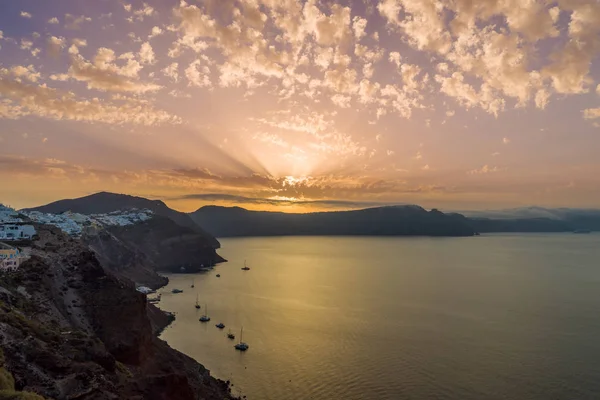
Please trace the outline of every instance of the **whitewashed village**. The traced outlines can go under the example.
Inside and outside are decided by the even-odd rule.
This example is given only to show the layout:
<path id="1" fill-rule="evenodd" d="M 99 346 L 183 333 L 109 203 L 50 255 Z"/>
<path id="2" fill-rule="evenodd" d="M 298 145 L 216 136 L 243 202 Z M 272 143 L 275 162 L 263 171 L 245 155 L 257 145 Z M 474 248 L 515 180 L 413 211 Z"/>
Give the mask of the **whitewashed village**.
<path id="1" fill-rule="evenodd" d="M 123 211 L 117 211 L 106 214 L 85 215 L 77 213 L 67 212 L 60 214 L 52 214 L 35 211 L 18 211 L 0 203 L 0 273 L 15 271 L 28 257 L 27 249 L 31 241 L 35 239 L 37 231 L 32 223 L 51 225 L 57 227 L 72 237 L 78 238 L 87 227 L 122 226 L 130 225 L 152 219 L 153 212 L 147 209 L 139 210 L 134 209 Z"/>

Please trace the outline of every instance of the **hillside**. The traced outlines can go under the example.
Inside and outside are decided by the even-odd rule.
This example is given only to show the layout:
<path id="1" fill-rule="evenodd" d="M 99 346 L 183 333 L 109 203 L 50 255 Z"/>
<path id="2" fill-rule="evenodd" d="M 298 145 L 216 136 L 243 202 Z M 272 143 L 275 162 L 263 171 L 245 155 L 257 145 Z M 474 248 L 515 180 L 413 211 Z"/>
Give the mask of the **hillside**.
<path id="1" fill-rule="evenodd" d="M 560 231 L 562 225 L 562 230 L 569 231 L 580 229 L 586 229 L 600 231 L 600 210 L 596 209 L 556 208 L 528 207 L 499 210 L 469 211 L 464 212 L 465 215 L 476 220 L 484 220 L 505 221 L 493 223 L 503 228 L 520 221 L 521 225 L 528 221 L 532 223 L 527 227 L 531 229 L 535 226 L 543 227 L 538 224 L 546 224 L 551 231 Z"/>
<path id="2" fill-rule="evenodd" d="M 17 272 L 2 276 L 0 286 L 0 398 L 15 399 L 40 398 L 24 392 L 39 394 L 44 399 L 98 399 L 205 400 L 232 399 L 227 383 L 211 377 L 209 371 L 192 359 L 173 349 L 154 335 L 165 322 L 151 320 L 148 313 L 157 314 L 159 310 L 147 306 L 145 295 L 137 292 L 131 282 L 118 278 L 104 270 L 93 252 L 78 240 L 72 239 L 56 228 L 46 226 L 39 229 L 39 238 L 33 245 L 31 259 L 22 264 Z"/>
<path id="3" fill-rule="evenodd" d="M 145 198 L 127 195 L 104 192 L 101 192 L 80 198 L 61 200 L 38 207 L 22 210 L 25 211 L 36 211 L 53 214 L 59 214 L 69 211 L 76 213 L 87 215 L 94 214 L 106 214 L 114 211 L 134 209 L 150 209 L 154 214 L 168 218 L 178 225 L 192 230 L 202 237 L 208 243 L 214 248 L 219 248 L 220 244 L 213 236 L 209 234 L 199 225 L 193 221 L 187 214 L 171 209 L 163 202 L 159 200 L 150 200 Z"/>
<path id="4" fill-rule="evenodd" d="M 565 221 L 547 218 L 523 218 L 513 219 L 505 218 L 501 219 L 479 218 L 469 218 L 470 223 L 474 230 L 480 233 L 509 232 L 573 232 L 576 228 L 570 223 Z"/>
<path id="5" fill-rule="evenodd" d="M 445 214 L 436 210 L 429 211 L 417 206 L 400 206 L 373 208 L 355 211 L 326 212 L 303 214 L 290 214 L 275 212 L 250 211 L 237 207 L 206 206 L 190 214 L 192 219 L 217 237 L 255 236 L 306 235 L 354 235 L 377 236 L 407 236 L 411 235 L 428 236 L 473 236 L 474 231 L 465 218 L 458 214 Z"/>
<path id="6" fill-rule="evenodd" d="M 115 226 L 107 227 L 106 231 L 132 249 L 143 254 L 147 260 L 151 261 L 157 271 L 174 272 L 197 272 L 207 266 L 226 261 L 217 254 L 213 246 L 205 240 L 195 231 L 186 227 L 181 227 L 168 218 L 157 216 L 149 220 L 135 224 L 123 226 Z M 94 250 L 100 250 L 100 246 L 93 246 Z M 109 250 L 109 258 L 115 259 Z"/>

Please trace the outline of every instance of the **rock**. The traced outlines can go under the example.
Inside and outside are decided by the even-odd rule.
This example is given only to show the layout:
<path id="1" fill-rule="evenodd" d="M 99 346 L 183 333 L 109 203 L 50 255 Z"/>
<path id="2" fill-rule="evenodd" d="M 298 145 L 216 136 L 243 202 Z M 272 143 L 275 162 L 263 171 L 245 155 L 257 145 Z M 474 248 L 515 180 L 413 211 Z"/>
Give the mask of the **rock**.
<path id="1" fill-rule="evenodd" d="M 0 392 L 0 400 L 7 398 L 44 398 L 60 400 L 75 399 L 178 399 L 185 400 L 208 399 L 232 399 L 226 383 L 211 377 L 205 368 L 192 359 L 174 350 L 153 334 L 166 324 L 160 320 L 160 310 L 149 307 L 143 294 L 137 292 L 131 281 L 115 276 L 103 268 L 93 251 L 79 241 L 69 242 L 62 233 L 41 227 L 38 231 L 40 242 L 53 244 L 62 243 L 56 251 L 46 252 L 43 245 L 32 249 L 32 255 L 0 290 L 0 345 L 5 354 L 0 358 L 0 379 L 10 392 Z M 75 304 L 74 312 L 67 311 L 70 304 Z M 43 397 L 30 397 L 35 395 L 24 392 L 34 392 Z"/>

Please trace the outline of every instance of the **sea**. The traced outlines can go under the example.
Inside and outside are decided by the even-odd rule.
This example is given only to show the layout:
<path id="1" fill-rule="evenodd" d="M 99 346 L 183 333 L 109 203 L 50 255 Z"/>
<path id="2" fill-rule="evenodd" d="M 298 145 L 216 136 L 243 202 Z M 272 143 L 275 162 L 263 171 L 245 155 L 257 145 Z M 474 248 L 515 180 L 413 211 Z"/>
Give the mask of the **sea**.
<path id="1" fill-rule="evenodd" d="M 160 336 L 173 347 L 198 360 L 216 377 L 233 382 L 232 393 L 252 400 L 411 399 L 487 400 L 498 399 L 600 399 L 600 234 L 497 234 L 463 238 L 386 237 L 281 237 L 221 239 L 220 254 L 228 260 L 206 273 L 169 275 L 170 283 L 162 291 L 161 308 L 176 313 L 176 320 Z M 234 349 L 243 328 L 243 339 L 250 347 L 245 353 Z M 212 321 L 203 324 L 198 318 L 206 312 Z M 227 326 L 222 331 L 215 326 L 219 321 Z M 227 338 L 229 330 L 236 335 L 235 341 Z M 173 288 L 183 289 L 183 293 L 171 294 Z M 197 296 L 202 309 L 194 308 Z M 249 271 L 241 270 L 246 260 Z"/>

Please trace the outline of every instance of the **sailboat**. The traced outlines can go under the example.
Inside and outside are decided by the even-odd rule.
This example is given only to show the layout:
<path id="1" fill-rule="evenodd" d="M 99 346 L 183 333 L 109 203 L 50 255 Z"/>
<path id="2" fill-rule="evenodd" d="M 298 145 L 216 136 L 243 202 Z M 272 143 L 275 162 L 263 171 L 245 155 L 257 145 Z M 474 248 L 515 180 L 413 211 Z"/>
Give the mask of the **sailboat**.
<path id="1" fill-rule="evenodd" d="M 200 309 L 201 307 L 199 304 L 198 299 L 198 295 L 197 293 L 195 307 L 196 309 Z"/>
<path id="2" fill-rule="evenodd" d="M 251 269 L 247 266 L 246 261 L 245 259 L 244 263 L 244 267 L 240 269 L 245 270 L 249 270 Z"/>
<path id="3" fill-rule="evenodd" d="M 248 350 L 249 346 L 249 345 L 243 342 L 243 327 L 241 328 L 240 337 L 240 342 L 234 346 L 236 350 L 244 351 Z"/>
<path id="4" fill-rule="evenodd" d="M 207 322 L 210 321 L 210 317 L 207 314 L 207 306 L 205 303 L 205 311 L 204 315 L 199 318 L 199 321 L 203 322 Z"/>

